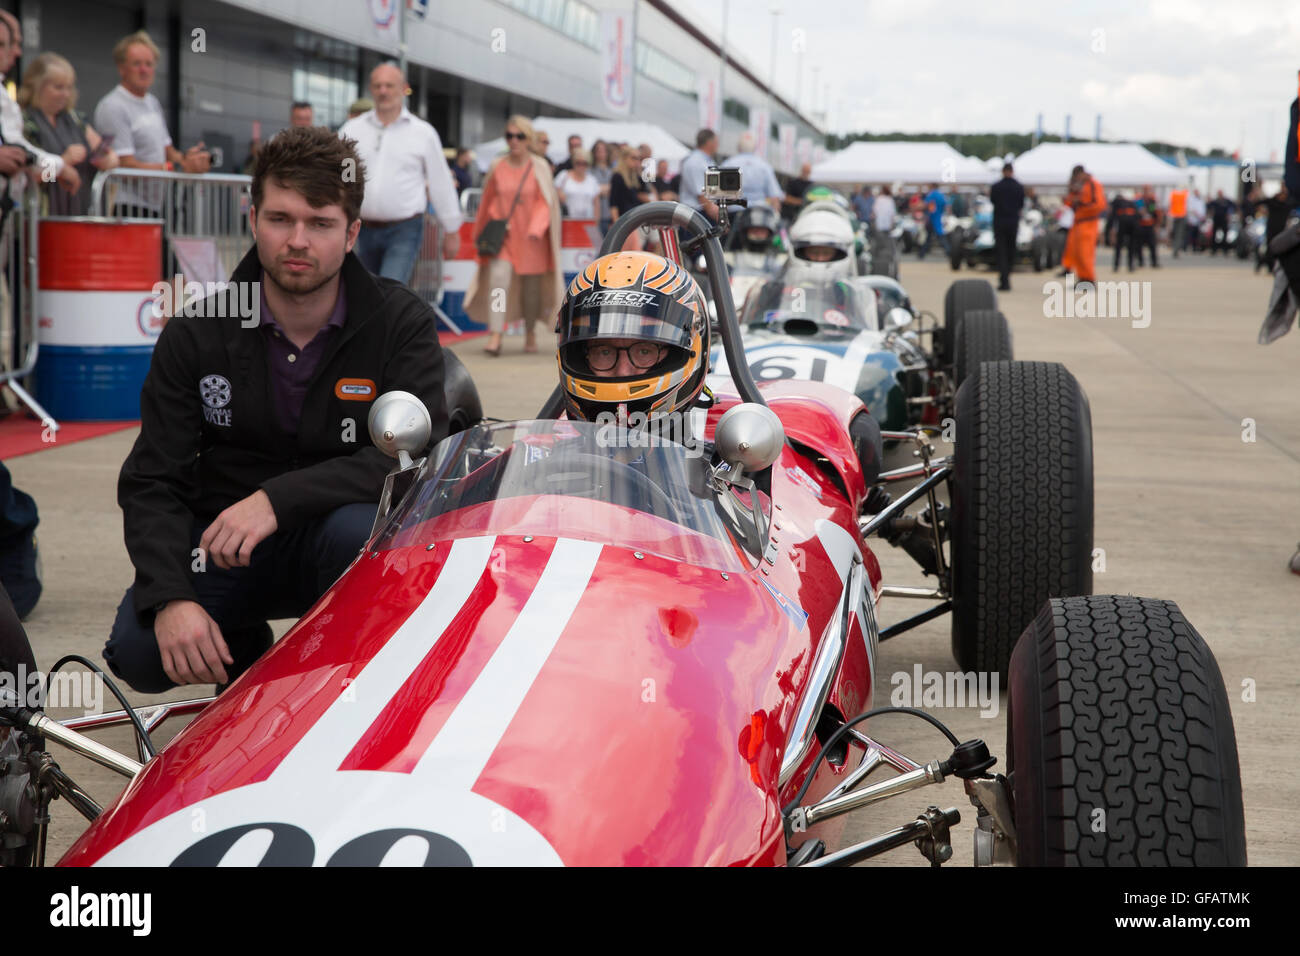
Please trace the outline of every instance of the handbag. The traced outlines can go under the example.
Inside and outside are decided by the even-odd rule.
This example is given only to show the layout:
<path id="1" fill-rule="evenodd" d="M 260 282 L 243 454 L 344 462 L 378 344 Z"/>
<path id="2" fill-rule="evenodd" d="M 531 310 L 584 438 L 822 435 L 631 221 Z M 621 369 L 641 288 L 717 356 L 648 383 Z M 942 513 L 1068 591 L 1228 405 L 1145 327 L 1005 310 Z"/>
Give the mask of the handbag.
<path id="1" fill-rule="evenodd" d="M 497 257 L 504 243 L 508 223 L 521 197 L 523 187 L 533 168 L 530 162 L 521 181 L 507 217 L 500 219 L 492 219 L 485 224 L 476 241 L 476 248 L 480 255 L 490 258 Z"/>

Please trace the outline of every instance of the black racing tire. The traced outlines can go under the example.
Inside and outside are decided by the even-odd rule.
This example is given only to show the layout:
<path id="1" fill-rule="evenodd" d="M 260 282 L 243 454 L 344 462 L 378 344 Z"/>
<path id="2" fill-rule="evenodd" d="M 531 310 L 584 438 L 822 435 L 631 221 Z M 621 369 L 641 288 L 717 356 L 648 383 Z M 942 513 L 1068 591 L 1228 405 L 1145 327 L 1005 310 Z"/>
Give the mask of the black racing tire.
<path id="1" fill-rule="evenodd" d="M 992 310 L 974 310 L 966 312 L 957 330 L 955 344 L 954 383 L 957 388 L 968 378 L 976 374 L 983 362 L 1010 361 L 1014 358 L 1011 333 L 1008 322 L 1002 313 Z"/>
<path id="2" fill-rule="evenodd" d="M 871 274 L 888 276 L 897 279 L 897 249 L 892 237 L 886 235 L 882 237 L 875 237 L 871 244 Z"/>
<path id="3" fill-rule="evenodd" d="M 448 418 L 448 435 L 452 435 L 476 425 L 483 419 L 484 415 L 479 394 L 468 371 L 453 351 L 444 348 L 444 389 Z"/>
<path id="4" fill-rule="evenodd" d="M 1030 250 L 1031 260 L 1031 267 L 1034 272 L 1040 272 L 1047 268 L 1047 260 L 1046 241 L 1042 238 L 1037 238 L 1032 241 Z"/>
<path id="5" fill-rule="evenodd" d="M 962 264 L 962 245 L 964 230 L 960 227 L 956 227 L 950 235 L 950 264 L 952 271 L 959 271 Z"/>
<path id="6" fill-rule="evenodd" d="M 991 283 L 983 279 L 959 279 L 950 284 L 945 296 L 943 326 L 935 335 L 934 350 L 941 364 L 950 364 L 954 361 L 956 329 L 967 311 L 982 309 L 997 310 L 997 295 Z"/>
<path id="7" fill-rule="evenodd" d="M 954 473 L 949 483 L 953 655 L 963 671 L 997 672 L 1004 678 L 1016 639 L 1048 598 L 1091 594 L 1093 584 L 1092 561 L 1094 498 L 1090 403 L 1074 376 L 1057 362 L 987 362 L 958 389 L 955 402 L 956 438 Z"/>
<path id="8" fill-rule="evenodd" d="M 1021 637 L 1011 658 L 1008 698 L 1007 764 L 1013 799 L 1019 865 L 1036 866 L 1246 866 L 1247 854 L 1238 754 L 1225 684 L 1211 650 L 1173 602 L 1128 596 L 1098 595 L 1048 601 Z"/>

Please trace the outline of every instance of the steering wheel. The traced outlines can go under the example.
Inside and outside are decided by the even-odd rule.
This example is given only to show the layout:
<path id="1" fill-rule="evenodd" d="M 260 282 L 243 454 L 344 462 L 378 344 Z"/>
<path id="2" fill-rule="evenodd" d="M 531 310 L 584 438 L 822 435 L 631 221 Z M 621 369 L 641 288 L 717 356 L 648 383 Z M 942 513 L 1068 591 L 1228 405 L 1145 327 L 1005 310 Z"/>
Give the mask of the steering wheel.
<path id="1" fill-rule="evenodd" d="M 609 467 L 619 469 L 619 477 L 628 479 L 663 506 L 663 516 L 676 514 L 681 508 L 663 490 L 643 473 L 622 462 L 606 457 L 583 453 L 577 453 L 568 458 L 572 463 L 585 465 L 591 469 L 590 474 L 599 474 L 598 470 Z"/>

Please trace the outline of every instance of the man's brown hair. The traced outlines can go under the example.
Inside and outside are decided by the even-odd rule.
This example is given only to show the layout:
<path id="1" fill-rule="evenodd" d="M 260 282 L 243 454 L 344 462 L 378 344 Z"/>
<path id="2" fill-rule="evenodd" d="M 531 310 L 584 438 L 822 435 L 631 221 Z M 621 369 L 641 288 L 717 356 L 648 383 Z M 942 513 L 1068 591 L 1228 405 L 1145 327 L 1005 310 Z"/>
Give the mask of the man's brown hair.
<path id="1" fill-rule="evenodd" d="M 254 207 L 260 208 L 264 193 L 264 183 L 269 179 L 281 186 L 298 191 L 315 209 L 334 204 L 342 206 L 348 224 L 359 218 L 364 195 L 365 167 L 356 150 L 355 140 L 341 138 L 327 127 L 289 127 L 278 133 L 260 149 L 252 173 L 251 194 Z"/>

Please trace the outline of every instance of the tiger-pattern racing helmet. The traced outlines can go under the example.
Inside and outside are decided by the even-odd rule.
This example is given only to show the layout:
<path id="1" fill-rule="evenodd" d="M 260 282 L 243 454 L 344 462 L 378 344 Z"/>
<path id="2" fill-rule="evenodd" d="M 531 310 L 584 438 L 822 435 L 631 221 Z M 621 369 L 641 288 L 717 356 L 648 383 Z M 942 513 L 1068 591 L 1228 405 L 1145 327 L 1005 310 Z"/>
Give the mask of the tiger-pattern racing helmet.
<path id="1" fill-rule="evenodd" d="M 706 300 L 697 282 L 685 268 L 664 257 L 650 253 L 625 251 L 598 257 L 572 279 L 561 307 L 558 322 L 558 366 L 565 405 L 569 418 L 593 421 L 603 412 L 618 415 L 621 405 L 628 416 L 639 411 L 648 417 L 691 409 L 702 391 L 710 353 L 710 329 Z M 666 346 L 665 355 L 657 364 L 628 376 L 610 377 L 597 374 L 587 360 L 587 347 L 597 341 L 626 339 Z"/>

